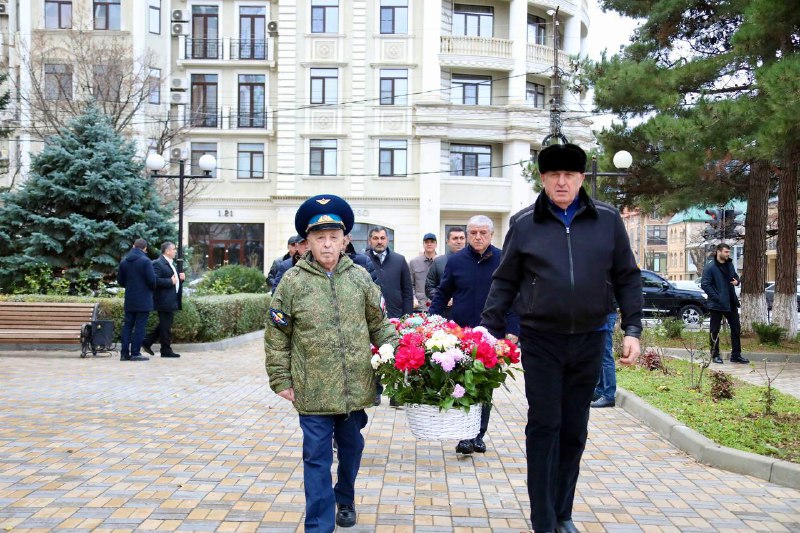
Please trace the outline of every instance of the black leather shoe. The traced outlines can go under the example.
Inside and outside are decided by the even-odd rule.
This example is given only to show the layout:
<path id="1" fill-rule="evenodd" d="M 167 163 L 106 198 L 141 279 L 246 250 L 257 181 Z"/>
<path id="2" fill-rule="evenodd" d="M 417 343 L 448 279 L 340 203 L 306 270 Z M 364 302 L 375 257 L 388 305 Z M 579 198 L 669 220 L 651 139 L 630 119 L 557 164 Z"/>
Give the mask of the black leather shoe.
<path id="1" fill-rule="evenodd" d="M 161 357 L 168 358 L 177 358 L 181 357 L 181 355 L 177 353 L 173 352 L 169 353 L 163 353 L 162 352 Z"/>
<path id="2" fill-rule="evenodd" d="M 151 356 L 153 356 L 155 355 L 151 347 L 151 345 L 147 345 L 143 344 L 141 347 L 144 352 Z"/>
<path id="3" fill-rule="evenodd" d="M 747 359 L 741 356 L 731 356 L 730 358 L 730 362 L 733 363 L 746 364 L 750 363 L 749 359 Z"/>
<path id="4" fill-rule="evenodd" d="M 337 525 L 344 528 L 352 527 L 356 524 L 357 518 L 357 514 L 355 510 L 354 504 L 337 504 L 338 509 L 335 520 Z"/>
<path id="5" fill-rule="evenodd" d="M 149 357 L 147 357 L 139 355 L 140 356 L 132 356 L 128 359 L 126 360 L 131 361 L 149 361 Z"/>
<path id="6" fill-rule="evenodd" d="M 471 454 L 475 451 L 473 441 L 471 440 L 463 440 L 458 443 L 455 451 L 458 453 L 467 455 Z"/>
<path id="7" fill-rule="evenodd" d="M 377 394 L 374 399 L 373 404 L 375 406 L 380 406 L 382 402 L 382 398 L 381 394 Z"/>
<path id="8" fill-rule="evenodd" d="M 595 408 L 606 408 L 615 406 L 615 400 L 606 398 L 601 396 L 597 400 L 590 402 L 590 407 Z"/>
<path id="9" fill-rule="evenodd" d="M 712 362 L 718 364 L 723 364 L 724 362 L 720 356 L 718 355 L 716 355 L 712 357 Z"/>
<path id="10" fill-rule="evenodd" d="M 129 355 L 121 355 L 120 357 L 120 361 L 129 361 L 131 359 Z"/>
<path id="11" fill-rule="evenodd" d="M 579 531 L 576 527 L 571 519 L 564 521 L 559 521 L 556 526 L 555 533 L 579 533 Z"/>
<path id="12" fill-rule="evenodd" d="M 484 441 L 481 437 L 476 437 L 473 441 L 473 448 L 474 452 L 479 453 L 485 453 L 487 449 L 486 445 Z"/>

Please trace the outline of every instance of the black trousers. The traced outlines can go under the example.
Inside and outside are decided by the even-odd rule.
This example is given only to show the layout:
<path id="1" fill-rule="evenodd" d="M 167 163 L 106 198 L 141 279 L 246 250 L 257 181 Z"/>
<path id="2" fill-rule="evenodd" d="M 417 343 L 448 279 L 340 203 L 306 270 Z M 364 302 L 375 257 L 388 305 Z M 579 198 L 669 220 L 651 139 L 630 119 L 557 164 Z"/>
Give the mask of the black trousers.
<path id="1" fill-rule="evenodd" d="M 732 350 L 731 348 L 731 357 L 736 357 L 741 356 L 741 340 L 740 342 L 741 331 L 738 308 L 732 306 L 732 310 L 727 312 L 721 311 L 710 310 L 710 336 L 711 356 L 717 356 L 720 354 L 719 347 L 719 335 L 721 327 L 722 317 L 725 317 L 730 328 Z"/>
<path id="2" fill-rule="evenodd" d="M 525 389 L 529 407 L 526 429 L 526 443 L 528 492 L 531 504 L 531 522 L 535 530 L 555 530 L 556 522 L 571 519 L 574 497 L 582 454 L 587 440 L 590 404 L 600 371 L 606 332 L 602 331 L 571 335 L 522 330 L 522 362 L 525 373 Z"/>
<path id="3" fill-rule="evenodd" d="M 174 318 L 174 311 L 158 311 L 159 321 L 153 330 L 146 335 L 143 344 L 150 347 L 157 339 L 159 341 L 161 354 L 169 354 L 173 353 L 171 345 L 172 335 L 171 330 Z"/>

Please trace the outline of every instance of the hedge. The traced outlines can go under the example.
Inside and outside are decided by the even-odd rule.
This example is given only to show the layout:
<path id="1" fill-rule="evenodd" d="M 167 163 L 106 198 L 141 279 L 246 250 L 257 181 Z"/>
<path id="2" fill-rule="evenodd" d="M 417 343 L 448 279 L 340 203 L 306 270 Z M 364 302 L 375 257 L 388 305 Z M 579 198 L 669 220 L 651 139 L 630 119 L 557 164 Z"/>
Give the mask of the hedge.
<path id="1" fill-rule="evenodd" d="M 176 313 L 173 325 L 173 342 L 180 343 L 211 342 L 263 329 L 268 315 L 270 298 L 269 294 L 234 294 L 230 295 L 200 296 L 184 297 L 182 310 Z M 61 302 L 100 303 L 98 319 L 114 321 L 117 341 L 121 331 L 124 315 L 123 298 L 103 298 L 44 295 L 0 295 L 0 301 Z M 154 311 L 148 319 L 148 329 L 153 328 L 159 316 Z"/>

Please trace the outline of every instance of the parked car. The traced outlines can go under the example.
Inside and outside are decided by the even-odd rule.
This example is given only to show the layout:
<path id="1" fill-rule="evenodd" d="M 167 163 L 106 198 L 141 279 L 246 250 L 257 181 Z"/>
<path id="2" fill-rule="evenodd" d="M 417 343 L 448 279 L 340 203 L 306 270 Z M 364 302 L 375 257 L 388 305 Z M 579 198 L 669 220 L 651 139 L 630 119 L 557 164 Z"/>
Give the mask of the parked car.
<path id="1" fill-rule="evenodd" d="M 706 298 L 705 294 L 699 289 L 678 289 L 671 283 L 654 272 L 647 270 L 641 270 L 644 303 L 643 310 L 646 317 L 660 317 L 669 316 L 682 319 L 686 325 L 700 324 L 703 316 L 707 313 Z"/>
<path id="2" fill-rule="evenodd" d="M 772 310 L 773 303 L 775 292 L 775 283 L 770 283 L 765 290 L 765 294 L 768 308 L 768 310 Z M 800 278 L 797 282 L 796 292 L 797 304 L 797 311 L 800 312 Z"/>
<path id="3" fill-rule="evenodd" d="M 687 290 L 700 291 L 704 294 L 702 295 L 707 298 L 707 296 L 704 292 L 700 286 L 700 278 L 693 280 L 671 280 L 670 282 L 676 289 L 683 290 Z"/>

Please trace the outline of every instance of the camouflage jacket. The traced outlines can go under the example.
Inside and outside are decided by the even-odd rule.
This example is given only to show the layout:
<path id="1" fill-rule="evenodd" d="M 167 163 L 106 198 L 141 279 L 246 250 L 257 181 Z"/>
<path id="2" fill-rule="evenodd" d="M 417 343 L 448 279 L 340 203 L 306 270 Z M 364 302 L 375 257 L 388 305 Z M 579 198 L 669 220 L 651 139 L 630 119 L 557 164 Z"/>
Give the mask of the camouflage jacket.
<path id="1" fill-rule="evenodd" d="M 294 386 L 296 410 L 301 414 L 318 415 L 346 414 L 372 405 L 376 392 L 376 374 L 371 364 L 372 353 L 370 343 L 380 347 L 383 343 L 398 344 L 395 328 L 386 318 L 382 308 L 380 290 L 365 269 L 355 264 L 346 256 L 341 257 L 331 277 L 308 255 L 285 273 L 273 296 L 265 333 L 265 364 L 271 388 L 277 393 Z"/>

